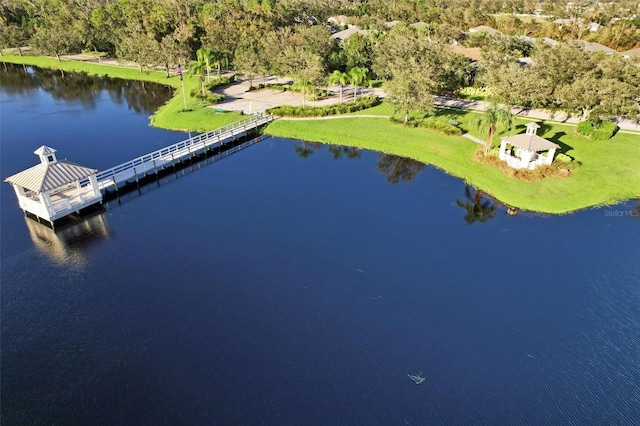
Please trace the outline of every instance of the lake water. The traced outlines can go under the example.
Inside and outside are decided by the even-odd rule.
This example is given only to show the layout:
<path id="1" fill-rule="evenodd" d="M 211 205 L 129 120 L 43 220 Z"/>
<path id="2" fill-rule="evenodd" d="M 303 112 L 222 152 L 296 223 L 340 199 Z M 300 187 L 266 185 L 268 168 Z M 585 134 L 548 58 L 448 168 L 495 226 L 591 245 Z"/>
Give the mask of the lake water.
<path id="1" fill-rule="evenodd" d="M 22 215 L 9 184 L 3 183 L 1 220 L 2 424 L 130 425 L 333 425 L 522 424 L 627 425 L 640 424 L 640 221 L 637 201 L 556 217 L 519 212 L 514 216 L 442 171 L 376 153 L 323 147 L 285 139 L 268 138 L 228 158 L 192 168 L 109 203 L 102 212 L 55 232 Z M 100 170 L 185 138 L 182 134 L 148 128 L 148 116 L 168 90 L 82 82 L 75 97 L 61 89 L 58 77 L 1 69 L 1 163 L 3 179 L 38 162 L 34 150 L 44 143 L 58 150 L 58 156 Z M 419 385 L 408 375 L 425 378 Z"/>

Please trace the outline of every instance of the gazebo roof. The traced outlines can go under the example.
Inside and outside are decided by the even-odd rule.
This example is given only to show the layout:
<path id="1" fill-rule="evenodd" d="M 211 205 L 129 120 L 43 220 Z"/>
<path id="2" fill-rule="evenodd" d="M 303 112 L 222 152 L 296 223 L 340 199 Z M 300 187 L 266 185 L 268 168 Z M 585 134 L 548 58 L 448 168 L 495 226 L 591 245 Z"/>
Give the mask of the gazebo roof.
<path id="1" fill-rule="evenodd" d="M 58 160 L 57 162 L 48 164 L 42 163 L 6 178 L 5 181 L 14 184 L 35 192 L 49 191 L 61 186 L 68 184 L 87 177 L 97 172 L 97 170 L 85 167 L 63 160 Z"/>
<path id="2" fill-rule="evenodd" d="M 545 151 L 552 149 L 559 149 L 560 146 L 535 134 L 528 134 L 524 133 L 501 138 L 511 145 L 530 151 L 536 152 Z"/>

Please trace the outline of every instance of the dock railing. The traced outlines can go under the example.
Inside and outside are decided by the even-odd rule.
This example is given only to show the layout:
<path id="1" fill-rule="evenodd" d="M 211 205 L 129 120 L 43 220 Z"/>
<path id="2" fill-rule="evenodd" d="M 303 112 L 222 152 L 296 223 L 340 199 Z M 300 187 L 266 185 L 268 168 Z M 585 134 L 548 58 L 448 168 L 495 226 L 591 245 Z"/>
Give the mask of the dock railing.
<path id="1" fill-rule="evenodd" d="M 273 115 L 257 114 L 208 132 L 200 134 L 177 143 L 141 156 L 106 170 L 98 172 L 96 176 L 100 189 L 117 184 L 128 179 L 141 177 L 150 170 L 157 170 L 167 164 L 180 160 L 184 157 L 190 157 L 195 154 L 204 151 L 212 145 L 221 144 L 227 140 L 268 123 L 274 119 Z"/>

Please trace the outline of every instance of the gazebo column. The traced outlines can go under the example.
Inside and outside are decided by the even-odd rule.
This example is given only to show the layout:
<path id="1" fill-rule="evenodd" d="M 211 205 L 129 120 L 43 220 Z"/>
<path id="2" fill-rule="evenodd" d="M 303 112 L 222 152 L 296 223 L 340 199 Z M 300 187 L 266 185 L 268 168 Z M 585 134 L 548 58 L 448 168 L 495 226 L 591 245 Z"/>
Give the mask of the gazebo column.
<path id="1" fill-rule="evenodd" d="M 505 154 L 507 143 L 507 141 L 503 139 L 501 142 L 500 146 L 499 153 L 498 157 L 503 160 L 505 159 Z"/>
<path id="2" fill-rule="evenodd" d="M 44 207 L 49 217 L 45 218 L 48 219 L 51 217 L 55 214 L 55 209 L 52 202 L 48 192 L 39 192 L 38 195 L 41 203 Z"/>
<path id="3" fill-rule="evenodd" d="M 93 195 L 96 197 L 101 195 L 101 193 L 98 184 L 95 174 L 91 174 L 89 177 L 90 184 L 92 188 L 93 192 Z"/>
<path id="4" fill-rule="evenodd" d="M 556 150 L 555 148 L 551 148 L 548 152 L 546 158 L 546 163 L 547 165 L 551 165 L 553 161 L 554 155 Z"/>

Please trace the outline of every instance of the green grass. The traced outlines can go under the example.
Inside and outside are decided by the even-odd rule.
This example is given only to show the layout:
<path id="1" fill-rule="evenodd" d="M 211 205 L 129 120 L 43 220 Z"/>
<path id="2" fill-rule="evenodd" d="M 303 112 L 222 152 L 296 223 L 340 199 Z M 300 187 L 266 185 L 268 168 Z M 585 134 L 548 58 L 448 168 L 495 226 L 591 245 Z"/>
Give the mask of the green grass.
<path id="1" fill-rule="evenodd" d="M 586 139 L 575 132 L 575 127 L 553 123 L 544 123 L 539 134 L 554 141 L 563 147 L 563 151 L 582 163 L 569 178 L 548 178 L 530 183 L 508 177 L 490 165 L 472 161 L 472 156 L 479 146 L 463 137 L 441 135 L 422 128 L 411 128 L 392 123 L 386 118 L 349 118 L 340 120 L 293 121 L 279 120 L 269 125 L 265 132 L 270 135 L 357 147 L 411 158 L 433 165 L 487 192 L 505 204 L 526 210 L 549 213 L 566 213 L 589 207 L 616 203 L 628 199 L 640 197 L 640 135 L 620 133 L 610 141 L 597 142 Z M 465 127 L 473 113 L 453 111 L 440 114 L 450 114 Z M 524 127 L 524 121 L 519 121 L 512 133 L 521 131 Z"/>
<path id="2" fill-rule="evenodd" d="M 150 124 L 156 127 L 170 130 L 203 132 L 217 128 L 238 120 L 242 117 L 237 113 L 216 113 L 215 109 L 200 105 L 199 101 L 189 95 L 192 89 L 200 89 L 200 82 L 198 77 L 184 75 L 184 85 L 187 101 L 187 111 L 184 111 L 184 104 L 182 92 L 182 84 L 179 78 L 172 75 L 168 79 L 162 71 L 145 71 L 140 73 L 138 68 L 119 66 L 93 62 L 64 60 L 58 62 L 56 58 L 29 55 L 21 56 L 5 53 L 0 58 L 0 62 L 31 65 L 43 68 L 56 69 L 71 72 L 84 72 L 90 75 L 152 82 L 170 86 L 175 89 L 174 96 L 151 117 Z"/>

